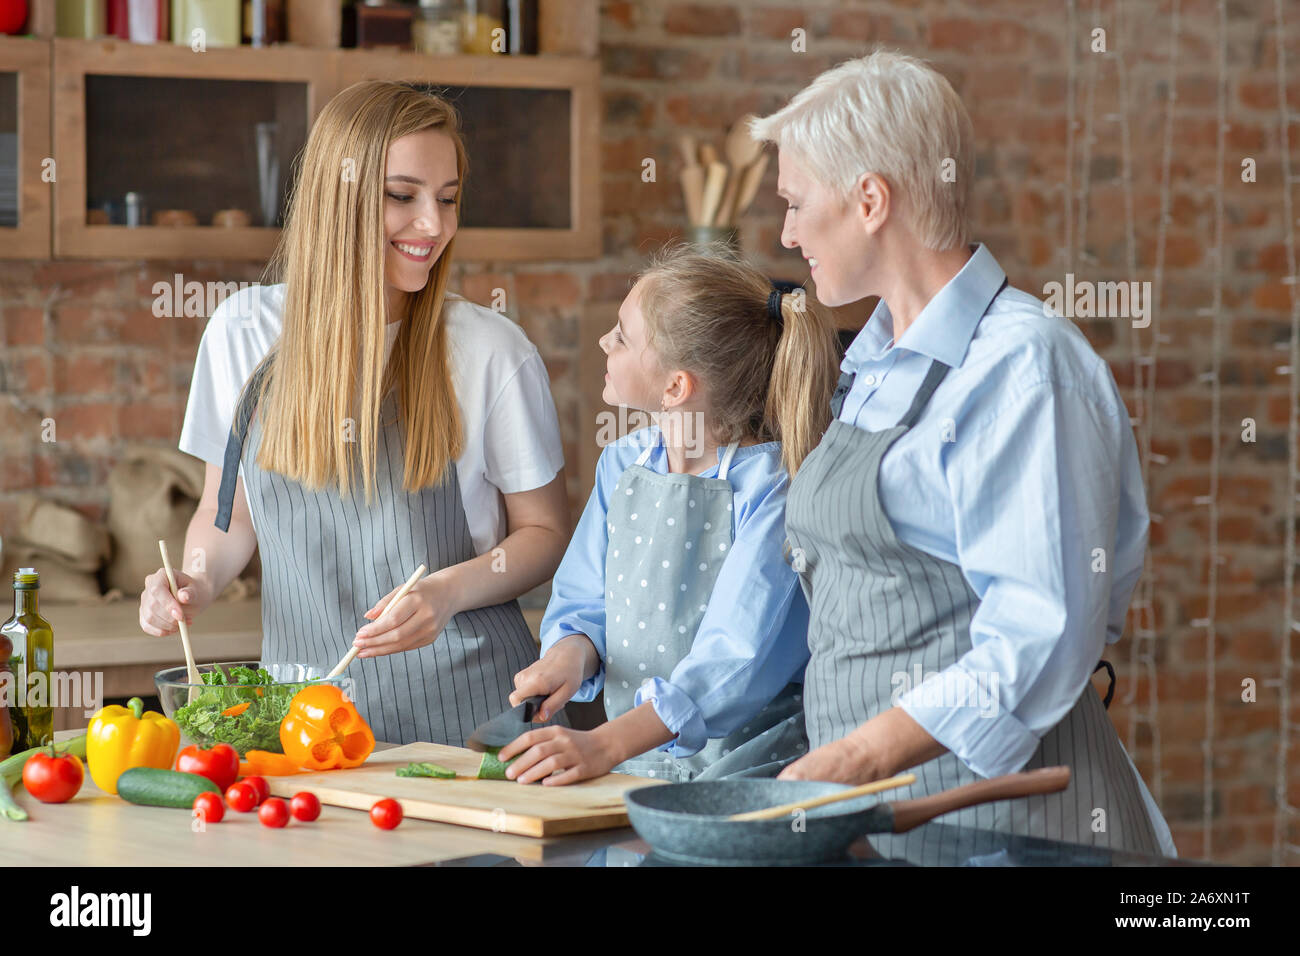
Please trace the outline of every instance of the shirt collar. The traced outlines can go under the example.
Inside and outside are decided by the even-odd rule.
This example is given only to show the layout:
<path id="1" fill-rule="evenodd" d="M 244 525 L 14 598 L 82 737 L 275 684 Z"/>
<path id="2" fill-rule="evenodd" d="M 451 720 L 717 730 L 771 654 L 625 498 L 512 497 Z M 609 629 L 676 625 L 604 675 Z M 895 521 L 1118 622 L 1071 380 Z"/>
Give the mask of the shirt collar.
<path id="1" fill-rule="evenodd" d="M 959 367 L 978 324 L 1005 278 L 1005 273 L 985 244 L 975 244 L 973 253 L 962 268 L 926 305 L 898 342 L 890 344 L 893 336 L 893 319 L 885 302 L 881 299 L 868 321 L 848 349 L 841 368 L 853 373 L 867 361 L 880 359 L 895 348 L 903 348 L 937 360 L 953 368 Z"/>

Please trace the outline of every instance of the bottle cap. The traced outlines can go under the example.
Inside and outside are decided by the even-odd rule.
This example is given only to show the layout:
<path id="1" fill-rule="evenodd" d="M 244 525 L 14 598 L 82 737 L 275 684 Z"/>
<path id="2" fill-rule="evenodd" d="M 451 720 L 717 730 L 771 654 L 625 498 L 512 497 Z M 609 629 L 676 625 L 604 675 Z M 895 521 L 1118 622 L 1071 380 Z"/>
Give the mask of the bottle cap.
<path id="1" fill-rule="evenodd" d="M 16 590 L 35 589 L 39 589 L 39 575 L 36 569 L 29 567 L 17 569 L 14 573 L 13 578 L 13 585 Z"/>

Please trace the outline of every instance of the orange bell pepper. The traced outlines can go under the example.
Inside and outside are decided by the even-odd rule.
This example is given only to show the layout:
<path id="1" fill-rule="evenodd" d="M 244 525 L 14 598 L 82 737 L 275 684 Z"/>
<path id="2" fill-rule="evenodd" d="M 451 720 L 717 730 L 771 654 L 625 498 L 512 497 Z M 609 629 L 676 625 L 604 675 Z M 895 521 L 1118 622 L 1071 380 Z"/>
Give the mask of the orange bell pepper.
<path id="1" fill-rule="evenodd" d="M 245 712 L 252 704 L 247 701 L 234 705 L 222 711 L 222 716 L 237 716 Z"/>
<path id="2" fill-rule="evenodd" d="M 240 762 L 239 767 L 240 776 L 277 776 L 297 774 L 301 771 L 292 760 L 284 755 L 267 751 L 251 750 L 245 754 L 245 760 Z"/>
<path id="3" fill-rule="evenodd" d="M 340 687 L 330 684 L 315 684 L 304 688 L 292 698 L 288 711 L 280 726 L 280 740 L 286 757 L 298 767 L 310 770 L 325 770 L 357 767 L 362 764 L 374 749 L 375 739 L 372 731 L 351 700 L 345 698 Z"/>

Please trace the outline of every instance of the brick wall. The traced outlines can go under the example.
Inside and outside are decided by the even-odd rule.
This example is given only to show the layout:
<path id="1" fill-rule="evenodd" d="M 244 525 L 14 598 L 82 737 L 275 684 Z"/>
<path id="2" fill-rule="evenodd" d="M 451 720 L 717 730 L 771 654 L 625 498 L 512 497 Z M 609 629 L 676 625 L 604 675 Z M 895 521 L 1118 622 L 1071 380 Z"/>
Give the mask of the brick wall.
<path id="1" fill-rule="evenodd" d="M 1065 5 L 1026 0 L 914 0 L 910 2 L 709 3 L 609 0 L 601 13 L 603 257 L 590 263 L 464 264 L 456 286 L 484 303 L 497 287 L 547 361 L 563 426 L 575 515 L 589 488 L 602 364 L 595 346 L 645 253 L 678 232 L 683 221 L 675 137 L 684 130 L 715 139 L 740 112 L 770 112 L 821 70 L 880 43 L 930 58 L 954 83 L 970 109 L 977 136 L 976 235 L 991 246 L 1014 285 L 1037 293 L 1069 271 L 1088 279 L 1152 279 L 1156 263 L 1172 2 L 1077 3 L 1072 80 L 1070 24 Z M 1182 0 L 1163 289 L 1151 430 L 1150 502 L 1161 521 L 1152 525 L 1156 698 L 1142 667 L 1133 667 L 1131 630 L 1112 653 L 1121 683 L 1110 713 L 1148 783 L 1157 790 L 1153 715 L 1159 732 L 1159 796 L 1183 855 L 1236 863 L 1268 863 L 1273 831 L 1283 605 L 1289 378 L 1275 370 L 1287 361 L 1292 287 L 1281 282 L 1287 271 L 1272 4 L 1229 0 L 1221 404 L 1215 723 L 1210 845 L 1203 843 L 1202 749 L 1207 709 L 1206 617 L 1209 598 L 1208 508 L 1195 500 L 1210 490 L 1211 386 L 1198 377 L 1211 368 L 1213 317 L 1201 312 L 1213 299 L 1218 9 L 1213 0 Z M 188 278 L 255 279 L 260 264 L 213 262 L 4 263 L 0 264 L 0 322 L 4 335 L 0 533 L 11 529 L 17 492 L 34 489 L 98 516 L 106 505 L 105 476 L 126 440 L 175 443 L 202 319 L 154 320 L 149 312 L 151 285 L 180 271 Z M 776 198 L 774 166 L 741 232 L 744 247 L 774 276 L 803 279 L 803 262 L 777 242 L 783 204 Z M 1128 397 L 1134 383 L 1133 332 L 1123 320 L 1079 321 Z M 1120 106 L 1131 135 L 1136 275 L 1128 267 Z M 1300 10 L 1288 5 L 1286 102 L 1300 110 Z M 1122 49 L 1127 70 L 1122 105 L 1118 60 L 1089 52 L 1092 27 L 1106 28 L 1108 50 Z M 1292 735 L 1289 802 L 1300 805 L 1300 749 Z M 47 446 L 32 439 L 44 414 L 57 418 L 59 442 Z M 658 182 L 641 182 L 642 158 L 657 158 Z M 1257 160 L 1257 183 L 1240 181 L 1242 158 Z M 1241 703 L 1241 681 L 1258 682 L 1258 702 Z M 1241 442 L 1241 420 L 1257 420 L 1258 441 Z M 791 30 L 806 30 L 807 52 L 791 52 Z M 1087 196 L 1067 211 L 1067 170 L 1072 189 Z M 1290 143 L 1300 152 L 1300 125 L 1291 126 Z M 1300 702 L 1300 680 L 1293 675 L 1292 700 Z"/>

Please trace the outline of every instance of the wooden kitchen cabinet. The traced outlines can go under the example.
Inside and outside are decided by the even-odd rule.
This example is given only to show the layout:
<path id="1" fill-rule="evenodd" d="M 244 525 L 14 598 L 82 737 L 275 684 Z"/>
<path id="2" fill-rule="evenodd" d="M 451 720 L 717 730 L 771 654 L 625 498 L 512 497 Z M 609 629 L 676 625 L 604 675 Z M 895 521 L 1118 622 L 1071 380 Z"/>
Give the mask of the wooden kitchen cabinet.
<path id="1" fill-rule="evenodd" d="M 48 42 L 25 37 L 0 37 L 0 259 L 48 259 L 51 254 L 51 183 L 41 177 L 52 155 L 50 113 L 51 50 Z"/>
<path id="2" fill-rule="evenodd" d="M 432 57 L 383 51 L 339 51 L 338 89 L 366 79 L 387 79 L 424 84 L 450 99 L 460 112 L 469 161 L 455 254 L 461 259 L 522 260 L 594 257 L 600 254 L 598 91 L 598 61 L 572 57 L 499 57 L 477 56 Z"/>
<path id="3" fill-rule="evenodd" d="M 54 202 L 54 250 L 57 257 L 94 258 L 267 258 L 275 247 L 294 157 L 304 144 L 310 124 L 334 85 L 329 54 L 299 48 L 211 48 L 202 53 L 174 44 L 140 45 L 114 40 L 54 39 L 53 70 L 54 143 L 60 171 Z M 268 223 L 259 196 L 257 124 L 275 123 L 273 154 L 279 163 L 272 220 Z M 186 210 L 195 214 L 195 225 L 151 226 L 153 214 L 163 210 Z M 212 225 L 216 212 L 242 209 L 250 224 L 241 226 Z M 142 218 L 139 227 L 126 226 L 126 193 L 138 194 Z M 92 210 L 111 203 L 109 224 L 91 221 Z"/>
<path id="4" fill-rule="evenodd" d="M 138 45 L 111 39 L 7 40 L 0 63 L 0 96 L 17 102 L 19 88 L 31 97 L 22 112 L 33 128 L 19 139 L 22 169 L 37 169 L 47 155 L 58 160 L 55 187 L 24 189 L 23 220 L 32 231 L 0 239 L 0 259 L 21 254 L 35 258 L 266 259 L 277 242 L 294 164 L 316 115 L 335 93 L 364 78 L 385 78 L 424 84 L 453 99 L 461 112 L 470 161 L 456 255 L 461 259 L 517 260 L 596 257 L 600 252 L 598 59 L 579 56 L 427 56 L 383 50 L 319 50 L 293 46 L 213 48 L 201 53 L 174 44 Z M 262 194 L 258 142 L 258 124 L 273 124 L 278 176 L 272 196 Z M 152 216 L 162 210 L 186 210 L 194 222 L 154 226 Z M 249 225 L 214 225 L 218 211 L 243 210 Z M 141 225 L 127 226 L 127 193 L 136 193 Z M 10 45 L 27 52 L 21 68 L 8 72 Z M 0 133 L 7 115 L 0 101 Z"/>

